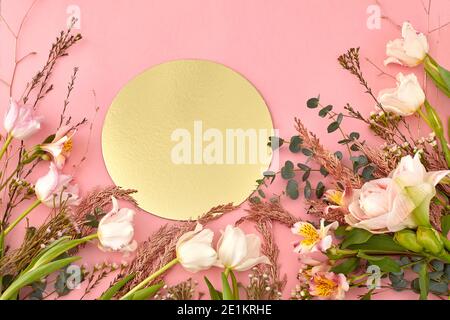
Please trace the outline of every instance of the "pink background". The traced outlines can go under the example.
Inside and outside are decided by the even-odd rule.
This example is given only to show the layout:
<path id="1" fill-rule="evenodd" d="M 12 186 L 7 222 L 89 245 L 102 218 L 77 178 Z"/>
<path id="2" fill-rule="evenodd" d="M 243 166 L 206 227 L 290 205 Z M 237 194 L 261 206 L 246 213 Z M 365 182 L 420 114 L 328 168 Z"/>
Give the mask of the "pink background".
<path id="1" fill-rule="evenodd" d="M 73 67 L 78 66 L 80 70 L 69 112 L 76 121 L 85 116 L 93 120 L 95 104 L 92 91 L 95 90 L 100 111 L 95 121 L 86 161 L 76 171 L 76 179 L 83 192 L 112 183 L 103 163 L 100 140 L 103 119 L 110 103 L 122 86 L 140 72 L 156 64 L 173 59 L 190 58 L 208 59 L 222 63 L 238 71 L 249 79 L 261 92 L 268 104 L 276 126 L 285 138 L 294 134 L 293 117 L 300 117 L 323 138 L 324 144 L 335 150 L 339 135 L 326 135 L 326 123 L 304 105 L 307 99 L 320 93 L 324 103 L 340 108 L 348 101 L 366 114 L 374 108 L 373 103 L 354 79 L 339 67 L 336 57 L 350 47 L 360 46 L 363 55 L 394 76 L 400 69 L 405 73 L 412 71 L 396 67 L 383 68 L 382 64 L 386 41 L 399 37 L 399 24 L 409 19 L 417 29 L 425 33 L 450 21 L 450 0 L 433 0 L 429 22 L 421 0 L 380 1 L 382 15 L 391 18 L 382 20 L 381 30 L 369 30 L 366 25 L 369 15 L 365 10 L 376 1 L 362 0 L 227 0 L 159 0 L 38 0 L 24 26 L 18 49 L 19 58 L 32 50 L 38 53 L 20 65 L 14 89 L 14 97 L 19 98 L 26 84 L 46 59 L 52 41 L 68 20 L 67 6 L 74 4 L 81 8 L 81 30 L 84 40 L 72 49 L 69 56 L 60 61 L 53 76 L 56 89 L 40 105 L 38 112 L 46 116 L 43 130 L 35 142 L 39 141 L 57 126 L 67 83 Z M 276 235 L 281 251 L 282 272 L 287 274 L 289 279 L 283 296 L 288 297 L 296 282 L 297 262 L 290 243 L 296 238 L 285 227 L 275 226 Z M 450 69 L 450 26 L 432 33 L 429 37 L 431 53 L 440 63 Z M 13 39 L 2 23 L 0 29 L 0 78 L 10 81 L 13 64 Z M 15 31 L 32 0 L 2 0 L 2 12 Z M 137 240 L 142 241 L 166 221 L 141 211 L 136 217 Z M 363 69 L 375 92 L 383 88 L 395 86 L 392 79 L 382 75 L 362 58 Z M 85 263 L 92 264 L 107 260 L 121 262 L 121 254 L 103 254 L 93 244 L 81 251 Z M 76 135 L 73 156 L 65 171 L 70 172 L 85 152 L 90 128 L 86 127 Z M 438 94 L 432 85 L 428 85 L 428 97 L 446 119 L 449 115 L 447 99 Z M 244 213 L 240 210 L 211 225 L 217 231 L 238 219 Z M 303 203 L 284 199 L 282 204 L 295 215 L 304 215 Z M 177 267 L 168 273 L 167 280 L 169 284 L 188 278 L 189 274 Z M 0 114 L 5 112 L 9 94 L 5 86 L 0 84 Z M 30 224 L 39 224 L 48 212 L 42 208 L 30 214 Z M 416 298 L 416 294 L 383 292 L 376 298 Z M 13 236 L 7 240 L 13 248 L 21 242 L 24 228 L 16 228 Z M 205 273 L 215 284 L 219 284 L 219 269 L 213 269 Z M 106 280 L 89 298 L 97 298 L 107 285 Z M 205 292 L 202 279 L 205 272 L 193 276 L 201 282 L 200 289 Z M 350 131 L 358 124 L 347 121 L 344 126 Z M 76 291 L 66 298 L 78 298 L 83 290 Z M 420 67 L 413 71 L 422 79 L 423 75 Z M 244 273 L 240 276 L 246 284 L 248 276 Z M 272 192 L 278 192 L 280 188 L 274 185 Z M 43 165 L 38 171 L 42 173 L 47 168 Z"/>

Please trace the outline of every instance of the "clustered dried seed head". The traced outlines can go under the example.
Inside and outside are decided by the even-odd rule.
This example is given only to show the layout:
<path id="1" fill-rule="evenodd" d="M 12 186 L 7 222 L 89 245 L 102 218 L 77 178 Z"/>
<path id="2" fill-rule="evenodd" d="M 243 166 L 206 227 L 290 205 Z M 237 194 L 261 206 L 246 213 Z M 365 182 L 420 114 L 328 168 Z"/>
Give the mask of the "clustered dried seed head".
<path id="1" fill-rule="evenodd" d="M 190 278 L 177 284 L 172 286 L 165 285 L 154 297 L 155 300 L 186 300 L 201 299 L 204 293 L 198 293 L 197 298 L 196 295 L 198 283 Z"/>
<path id="2" fill-rule="evenodd" d="M 359 176 L 353 172 L 353 170 L 347 167 L 332 153 L 323 146 L 317 136 L 308 130 L 301 121 L 302 120 L 295 118 L 296 128 L 306 147 L 310 149 L 313 153 L 312 157 L 322 166 L 326 169 L 336 182 L 340 182 L 343 186 L 348 186 L 352 188 L 359 188 L 362 186 L 362 182 Z"/>

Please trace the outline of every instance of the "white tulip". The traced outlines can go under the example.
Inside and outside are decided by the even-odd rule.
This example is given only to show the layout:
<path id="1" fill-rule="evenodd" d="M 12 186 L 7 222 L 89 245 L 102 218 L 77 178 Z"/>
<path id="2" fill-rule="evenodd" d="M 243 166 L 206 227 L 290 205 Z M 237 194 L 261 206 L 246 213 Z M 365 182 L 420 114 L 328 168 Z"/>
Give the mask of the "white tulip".
<path id="1" fill-rule="evenodd" d="M 222 235 L 218 243 L 218 261 L 216 262 L 216 266 L 238 271 L 245 271 L 250 269 L 256 265 L 263 263 L 270 264 L 270 260 L 265 256 L 261 254 L 261 245 L 260 238 L 253 234 L 246 235 L 240 228 L 228 225 Z"/>
<path id="2" fill-rule="evenodd" d="M 408 116 L 413 114 L 424 104 L 425 98 L 425 94 L 418 82 L 417 78 L 413 73 L 405 76 L 400 72 L 397 76 L 397 86 L 396 88 L 381 90 L 378 96 L 378 99 L 385 111 L 391 112 L 401 116 Z"/>
<path id="3" fill-rule="evenodd" d="M 98 236 L 100 243 L 100 247 L 102 250 L 109 251 L 131 252 L 137 249 L 137 244 L 134 239 L 134 232 L 133 219 L 135 214 L 134 210 L 127 208 L 119 208 L 118 202 L 116 198 L 112 197 L 112 202 L 113 206 L 112 210 L 103 217 L 100 222 L 98 228 Z"/>
<path id="4" fill-rule="evenodd" d="M 214 233 L 209 229 L 204 229 L 201 224 L 198 223 L 194 231 L 187 232 L 180 237 L 176 245 L 176 252 L 179 263 L 187 270 L 194 273 L 199 271 L 208 269 L 213 266 L 217 259 L 216 251 L 212 248 L 212 244 Z"/>
<path id="5" fill-rule="evenodd" d="M 385 66 L 391 63 L 394 63 L 406 66 L 413 67 L 419 65 L 425 58 L 429 50 L 429 46 L 425 35 L 416 31 L 409 22 L 404 22 L 402 29 L 402 39 L 397 39 L 388 42 L 386 49 L 386 53 L 388 57 L 384 62 Z"/>

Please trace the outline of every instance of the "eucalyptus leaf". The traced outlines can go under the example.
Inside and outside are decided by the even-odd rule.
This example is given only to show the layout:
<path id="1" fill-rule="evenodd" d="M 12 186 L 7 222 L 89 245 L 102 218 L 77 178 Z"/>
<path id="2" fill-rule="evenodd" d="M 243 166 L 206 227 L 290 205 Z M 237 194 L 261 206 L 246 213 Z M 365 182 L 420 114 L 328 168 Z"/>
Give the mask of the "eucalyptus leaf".
<path id="1" fill-rule="evenodd" d="M 294 200 L 298 199 L 299 197 L 298 182 L 292 179 L 290 180 L 289 180 L 287 185 L 286 188 L 286 192 L 291 199 Z"/>
<path id="2" fill-rule="evenodd" d="M 312 98 L 307 101 L 307 107 L 311 109 L 317 108 L 319 104 L 319 98 Z"/>
<path id="3" fill-rule="evenodd" d="M 297 153 L 301 151 L 301 145 L 303 141 L 302 140 L 300 137 L 301 136 L 293 136 L 290 141 L 289 150 L 293 153 Z"/>

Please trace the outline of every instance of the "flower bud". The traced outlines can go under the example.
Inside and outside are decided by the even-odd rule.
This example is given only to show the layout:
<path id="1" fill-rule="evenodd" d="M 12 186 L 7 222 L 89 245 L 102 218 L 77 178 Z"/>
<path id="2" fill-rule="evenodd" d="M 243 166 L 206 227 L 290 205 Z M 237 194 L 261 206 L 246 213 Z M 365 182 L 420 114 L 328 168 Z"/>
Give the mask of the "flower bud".
<path id="1" fill-rule="evenodd" d="M 416 233 L 414 231 L 410 230 L 401 230 L 403 231 L 396 232 L 394 236 L 394 240 L 399 244 L 410 251 L 412 251 L 418 253 L 423 251 L 423 248 L 417 241 Z"/>
<path id="2" fill-rule="evenodd" d="M 441 234 L 440 233 L 440 237 L 443 243 L 446 250 L 450 251 L 450 240 L 449 240 Z"/>
<path id="3" fill-rule="evenodd" d="M 427 251 L 435 255 L 439 255 L 443 250 L 444 249 L 444 245 L 438 233 L 434 229 L 426 227 L 419 226 L 417 230 L 417 239 L 418 243 L 424 247 L 426 251 Z"/>

